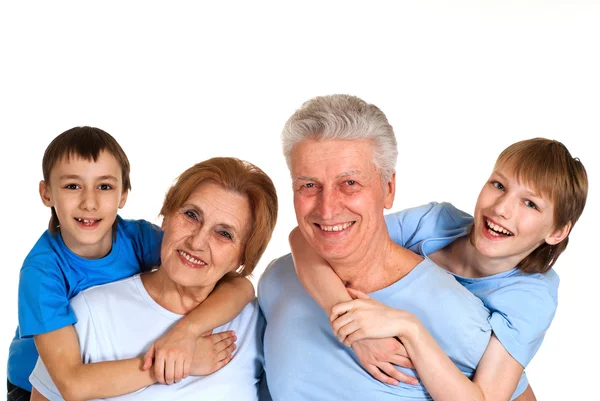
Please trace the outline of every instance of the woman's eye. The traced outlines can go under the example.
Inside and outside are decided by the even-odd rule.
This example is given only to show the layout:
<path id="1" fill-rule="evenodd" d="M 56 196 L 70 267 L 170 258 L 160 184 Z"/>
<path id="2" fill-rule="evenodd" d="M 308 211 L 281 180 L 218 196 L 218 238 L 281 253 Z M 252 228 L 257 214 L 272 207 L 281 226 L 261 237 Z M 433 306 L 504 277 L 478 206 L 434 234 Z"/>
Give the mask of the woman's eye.
<path id="1" fill-rule="evenodd" d="M 527 207 L 534 209 L 538 209 L 536 204 L 528 200 L 527 200 L 524 202 Z"/>
<path id="2" fill-rule="evenodd" d="M 225 231 L 219 231 L 219 235 L 221 235 L 223 237 L 231 240 L 232 238 L 231 234 L 229 232 Z"/>
<path id="3" fill-rule="evenodd" d="M 194 220 L 198 220 L 197 214 L 193 211 L 184 211 L 184 214 L 188 217 Z"/>

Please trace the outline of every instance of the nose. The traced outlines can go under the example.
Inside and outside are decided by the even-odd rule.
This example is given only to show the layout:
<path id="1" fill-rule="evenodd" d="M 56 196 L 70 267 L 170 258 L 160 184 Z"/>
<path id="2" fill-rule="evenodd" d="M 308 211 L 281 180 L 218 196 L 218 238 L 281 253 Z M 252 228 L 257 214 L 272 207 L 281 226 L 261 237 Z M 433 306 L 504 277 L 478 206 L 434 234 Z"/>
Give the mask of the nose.
<path id="1" fill-rule="evenodd" d="M 207 233 L 203 226 L 198 226 L 195 230 L 190 237 L 190 246 L 192 250 L 206 250 L 208 241 L 208 237 L 209 233 Z"/>
<path id="2" fill-rule="evenodd" d="M 321 217 L 325 220 L 331 219 L 337 215 L 340 203 L 340 196 L 339 191 L 333 188 L 325 188 L 320 192 L 319 205 L 319 210 Z"/>
<path id="3" fill-rule="evenodd" d="M 84 189 L 82 193 L 82 198 L 80 206 L 83 210 L 89 211 L 93 211 L 97 210 L 98 206 L 97 194 L 94 188 L 90 188 L 88 189 Z"/>
<path id="4" fill-rule="evenodd" d="M 497 198 L 493 206 L 493 211 L 499 216 L 508 219 L 512 217 L 513 210 L 516 200 L 507 194 L 505 194 Z"/>

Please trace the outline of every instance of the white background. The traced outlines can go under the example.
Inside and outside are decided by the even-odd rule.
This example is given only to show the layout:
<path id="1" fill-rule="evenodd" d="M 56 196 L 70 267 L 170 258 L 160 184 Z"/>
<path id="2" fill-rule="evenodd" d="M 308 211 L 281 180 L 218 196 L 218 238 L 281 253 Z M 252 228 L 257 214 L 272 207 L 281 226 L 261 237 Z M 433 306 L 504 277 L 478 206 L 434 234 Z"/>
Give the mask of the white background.
<path id="1" fill-rule="evenodd" d="M 155 222 L 166 190 L 178 174 L 194 163 L 213 156 L 236 156 L 256 163 L 274 179 L 280 198 L 280 214 L 274 237 L 256 271 L 256 280 L 270 260 L 288 251 L 286 235 L 295 224 L 288 173 L 280 149 L 279 135 L 285 120 L 306 100 L 317 95 L 349 92 L 381 107 L 394 127 L 399 141 L 397 196 L 394 210 L 431 201 L 450 201 L 471 213 L 479 190 L 486 179 L 499 152 L 512 142 L 537 136 L 559 139 L 584 163 L 591 180 L 587 207 L 556 267 L 561 277 L 559 309 L 541 350 L 526 371 L 539 400 L 591 399 L 597 380 L 597 335 L 591 327 L 597 322 L 599 269 L 592 250 L 597 247 L 599 163 L 595 144 L 600 130 L 600 6 L 592 1 L 416 2 L 368 1 L 272 3 L 258 2 L 138 2 L 20 2 L 0 4 L 0 168 L 3 178 L 0 200 L 3 225 L 1 243 L 3 273 L 0 288 L 3 303 L 0 334 L 0 376 L 4 378 L 7 349 L 17 323 L 17 286 L 19 269 L 25 256 L 46 227 L 50 212 L 41 202 L 38 195 L 43 150 L 56 135 L 76 125 L 95 125 L 114 135 L 130 157 L 133 189 L 121 214 L 124 218 L 144 218 Z"/>

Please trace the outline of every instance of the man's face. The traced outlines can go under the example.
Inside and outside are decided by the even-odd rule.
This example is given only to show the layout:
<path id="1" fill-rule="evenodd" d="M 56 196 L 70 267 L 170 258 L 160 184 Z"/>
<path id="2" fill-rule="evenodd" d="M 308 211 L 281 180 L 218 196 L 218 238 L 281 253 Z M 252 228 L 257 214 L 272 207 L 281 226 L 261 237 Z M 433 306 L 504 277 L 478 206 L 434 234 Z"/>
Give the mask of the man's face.
<path id="1" fill-rule="evenodd" d="M 386 232 L 383 210 L 392 206 L 394 195 L 394 177 L 387 183 L 382 183 L 381 177 L 372 161 L 372 147 L 368 140 L 316 140 L 310 139 L 302 141 L 295 145 L 292 151 L 292 173 L 295 210 L 299 228 L 312 247 L 323 257 L 330 262 L 351 260 L 365 255 L 374 236 L 383 228 Z"/>

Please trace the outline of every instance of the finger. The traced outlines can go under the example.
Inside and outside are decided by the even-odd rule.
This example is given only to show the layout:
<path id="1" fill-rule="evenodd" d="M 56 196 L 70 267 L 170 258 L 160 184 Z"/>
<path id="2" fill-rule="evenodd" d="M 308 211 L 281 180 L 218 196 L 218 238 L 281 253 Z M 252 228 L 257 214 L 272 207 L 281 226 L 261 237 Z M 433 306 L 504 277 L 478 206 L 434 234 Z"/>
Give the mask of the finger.
<path id="1" fill-rule="evenodd" d="M 330 315 L 330 321 L 332 321 L 338 318 L 339 316 L 343 315 L 353 309 L 354 304 L 352 300 L 347 302 L 343 302 L 336 305 L 332 308 L 332 311 Z"/>
<path id="2" fill-rule="evenodd" d="M 183 376 L 184 359 L 179 358 L 174 361 L 173 367 L 174 365 L 174 374 L 173 379 L 174 383 L 178 383 L 182 380 Z"/>
<path id="3" fill-rule="evenodd" d="M 334 335 L 338 336 L 339 334 L 339 330 L 350 323 L 354 320 L 354 315 L 350 312 L 338 317 L 338 318 L 331 322 L 332 332 L 333 330 Z"/>
<path id="4" fill-rule="evenodd" d="M 224 339 L 213 345 L 213 347 L 216 353 L 218 353 L 227 348 L 232 344 L 235 342 L 235 337 L 228 337 Z"/>
<path id="5" fill-rule="evenodd" d="M 352 298 L 355 299 L 369 300 L 371 299 L 368 295 L 363 292 L 359 290 L 348 287 L 347 290 L 347 291 Z"/>
<path id="6" fill-rule="evenodd" d="M 215 364 L 213 372 L 217 371 L 226 365 L 233 359 L 233 355 L 231 354 L 220 360 Z"/>
<path id="7" fill-rule="evenodd" d="M 218 353 L 217 352 L 216 359 L 217 363 L 225 359 L 230 358 L 231 358 L 233 353 L 237 347 L 235 343 L 233 343 L 223 350 Z"/>
<path id="8" fill-rule="evenodd" d="M 165 370 L 165 362 L 163 358 L 157 357 L 154 364 L 155 374 L 156 380 L 157 378 L 158 383 L 163 384 L 165 384 L 165 378 L 164 374 Z"/>
<path id="9" fill-rule="evenodd" d="M 414 369 L 414 366 L 411 359 L 410 358 L 399 355 L 391 355 L 386 359 L 390 359 L 387 361 L 395 365 L 407 368 Z"/>
<path id="10" fill-rule="evenodd" d="M 228 338 L 232 338 L 234 336 L 234 332 L 230 330 L 231 331 L 227 331 L 213 334 L 210 337 L 213 342 L 213 344 L 215 344 Z"/>
<path id="11" fill-rule="evenodd" d="M 144 360 L 143 369 L 144 371 L 148 370 L 152 366 L 154 355 L 155 350 L 155 346 L 153 342 L 150 348 L 144 356 Z"/>
<path id="12" fill-rule="evenodd" d="M 175 363 L 174 361 L 168 362 L 170 361 L 165 361 L 165 383 L 170 385 L 174 383 L 175 367 Z"/>
<path id="13" fill-rule="evenodd" d="M 183 368 L 183 374 L 182 379 L 184 379 L 188 377 L 190 373 L 191 369 L 191 361 L 187 359 L 184 361 Z"/>
<path id="14" fill-rule="evenodd" d="M 357 323 L 356 324 L 356 329 L 351 333 L 344 339 L 344 343 L 349 346 L 350 346 L 356 341 L 362 340 L 369 337 L 366 331 Z"/>
<path id="15" fill-rule="evenodd" d="M 398 381 L 386 375 L 379 370 L 376 366 L 370 364 L 366 365 L 365 364 L 365 369 L 377 380 L 384 383 L 391 385 L 399 385 Z"/>
<path id="16" fill-rule="evenodd" d="M 362 330 L 359 324 L 355 321 L 351 321 L 351 322 L 344 326 L 339 329 L 337 337 L 339 341 L 344 343 L 348 346 L 347 342 L 348 338 L 347 337 L 353 334 L 357 331 L 362 331 Z M 353 336 L 356 337 L 360 337 L 360 334 Z"/>
<path id="17" fill-rule="evenodd" d="M 211 335 L 212 334 L 212 330 L 208 330 L 210 331 L 207 331 L 201 334 L 200 336 L 202 337 L 206 337 Z"/>
<path id="18" fill-rule="evenodd" d="M 415 385 L 419 383 L 417 379 L 406 374 L 400 371 L 390 363 L 381 363 L 377 366 L 383 373 L 397 381 L 405 383 Z"/>

